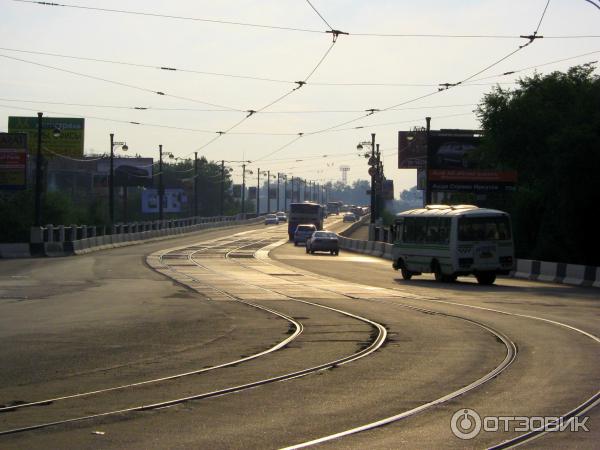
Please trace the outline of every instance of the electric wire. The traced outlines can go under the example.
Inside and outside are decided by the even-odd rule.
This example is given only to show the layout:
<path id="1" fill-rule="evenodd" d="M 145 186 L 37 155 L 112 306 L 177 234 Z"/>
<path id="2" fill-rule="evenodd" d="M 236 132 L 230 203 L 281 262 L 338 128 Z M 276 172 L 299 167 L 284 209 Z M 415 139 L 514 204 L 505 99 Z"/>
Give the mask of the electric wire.
<path id="1" fill-rule="evenodd" d="M 71 74 L 76 76 L 95 80 L 124 87 L 158 95 L 187 101 L 225 109 L 229 109 L 235 111 L 241 111 L 240 109 L 208 102 L 192 98 L 170 94 L 168 94 L 162 91 L 158 91 L 118 81 L 104 78 L 67 69 L 36 62 L 3 54 L 0 54 L 0 57 L 11 60 L 33 65 L 44 68 Z M 13 0 L 17 2 L 21 0 Z"/>
<path id="2" fill-rule="evenodd" d="M 305 28 L 299 28 L 271 25 L 240 22 L 218 19 L 211 19 L 195 17 L 171 15 L 156 13 L 128 10 L 105 8 L 68 4 L 61 4 L 53 2 L 48 2 L 29 0 L 12 0 L 16 2 L 34 4 L 38 5 L 71 8 L 92 11 L 122 14 L 143 16 L 159 18 L 210 23 L 214 24 L 231 25 L 243 27 L 288 31 L 292 31 L 308 33 L 317 33 L 321 34 L 325 31 Z"/>
<path id="3" fill-rule="evenodd" d="M 311 2 L 310 0 L 306 0 L 307 2 L 314 11 L 322 20 L 327 26 L 330 30 L 333 30 L 333 28 L 327 21 L 323 16 L 314 6 Z"/>

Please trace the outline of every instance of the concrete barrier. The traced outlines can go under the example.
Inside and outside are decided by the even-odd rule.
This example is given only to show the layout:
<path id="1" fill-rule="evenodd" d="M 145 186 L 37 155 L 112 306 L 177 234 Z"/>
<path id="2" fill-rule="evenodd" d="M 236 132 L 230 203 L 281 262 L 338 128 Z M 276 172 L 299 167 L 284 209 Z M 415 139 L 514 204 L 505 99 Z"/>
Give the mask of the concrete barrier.
<path id="1" fill-rule="evenodd" d="M 111 230 L 114 234 L 104 234 L 104 227 L 99 227 L 100 235 L 97 228 L 83 225 L 57 226 L 50 224 L 45 227 L 31 227 L 30 243 L 14 243 L 0 244 L 0 258 L 21 258 L 45 256 L 56 257 L 86 254 L 90 252 L 136 244 L 151 241 L 174 238 L 186 234 L 212 228 L 260 223 L 264 218 L 243 219 L 231 217 L 215 217 L 211 218 L 197 218 L 165 221 L 161 224 L 157 222 L 134 223 L 114 225 Z"/>
<path id="2" fill-rule="evenodd" d="M 580 286 L 600 287 L 600 267 L 569 264 L 522 259 L 517 259 L 515 270 L 509 275 L 515 278 L 558 283 Z M 378 257 L 389 260 L 393 259 L 392 253 L 393 245 L 381 242 L 357 240 L 345 237 L 340 238 L 340 247 L 346 250 Z"/>

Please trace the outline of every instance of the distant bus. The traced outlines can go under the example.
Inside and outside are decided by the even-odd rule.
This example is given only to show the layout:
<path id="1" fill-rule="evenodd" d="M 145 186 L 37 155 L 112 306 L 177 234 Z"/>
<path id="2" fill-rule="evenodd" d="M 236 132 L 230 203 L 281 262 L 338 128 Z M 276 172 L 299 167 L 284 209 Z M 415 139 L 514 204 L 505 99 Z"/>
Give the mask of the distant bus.
<path id="1" fill-rule="evenodd" d="M 317 228 L 317 230 L 323 230 L 324 209 L 320 204 L 314 203 L 306 202 L 304 203 L 292 203 L 289 205 L 288 224 L 288 235 L 290 240 L 293 240 L 295 229 L 300 224 L 314 224 Z"/>
<path id="2" fill-rule="evenodd" d="M 327 203 L 327 213 L 330 214 L 334 214 L 339 215 L 341 207 L 343 206 L 343 202 L 339 201 L 332 201 Z"/>
<path id="3" fill-rule="evenodd" d="M 479 208 L 472 205 L 430 205 L 424 208 L 411 210 L 397 214 L 394 223 L 393 268 L 400 271 L 405 280 L 425 272 L 434 273 L 436 281 L 451 282 L 456 280 L 457 276 L 474 275 L 480 284 L 494 284 L 497 275 L 505 275 L 514 269 L 515 259 L 510 217 L 507 213 L 498 210 Z"/>

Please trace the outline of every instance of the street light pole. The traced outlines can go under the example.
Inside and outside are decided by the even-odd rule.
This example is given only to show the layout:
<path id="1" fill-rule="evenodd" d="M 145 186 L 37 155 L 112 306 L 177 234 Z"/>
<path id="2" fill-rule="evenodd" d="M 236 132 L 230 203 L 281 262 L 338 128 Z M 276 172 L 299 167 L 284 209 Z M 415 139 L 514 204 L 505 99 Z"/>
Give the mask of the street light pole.
<path id="1" fill-rule="evenodd" d="M 268 170 L 267 173 L 267 209 L 266 214 L 270 213 L 270 170 Z"/>
<path id="2" fill-rule="evenodd" d="M 245 171 L 246 165 L 244 162 L 242 165 L 243 171 L 242 190 L 241 194 L 242 204 L 242 219 L 246 218 L 245 217 Z"/>
<path id="3" fill-rule="evenodd" d="M 371 201 L 370 210 L 371 214 L 370 219 L 370 223 L 375 223 L 376 215 L 376 208 L 375 201 L 376 203 L 375 186 L 375 177 L 374 173 L 371 177 Z M 375 133 L 371 133 L 371 144 L 372 152 L 371 157 L 375 159 Z"/>
<path id="4" fill-rule="evenodd" d="M 193 213 L 194 217 L 198 217 L 198 163 L 197 152 L 194 152 L 195 156 L 194 161 L 194 198 Z"/>
<path id="5" fill-rule="evenodd" d="M 115 211 L 114 191 L 115 191 L 114 164 L 114 150 L 115 146 L 121 146 L 122 150 L 127 151 L 128 149 L 126 142 L 114 142 L 114 134 L 110 132 L 110 147 L 109 170 L 109 218 L 111 227 L 114 223 Z"/>
<path id="6" fill-rule="evenodd" d="M 224 160 L 222 160 L 221 163 L 221 172 L 220 193 L 220 216 L 223 216 L 224 212 L 224 181 L 225 175 Z"/>
<path id="7" fill-rule="evenodd" d="M 158 189 L 159 205 L 159 221 L 163 221 L 163 199 L 164 195 L 163 178 L 163 165 L 162 154 L 163 156 L 162 147 L 162 143 L 159 146 L 159 185 Z M 162 223 L 160 226 L 162 227 Z"/>
<path id="8" fill-rule="evenodd" d="M 42 119 L 43 113 L 38 111 L 38 132 L 37 141 L 36 164 L 36 179 L 35 192 L 34 215 L 34 226 L 41 226 L 42 218 L 41 204 L 42 190 L 42 183 L 43 179 L 42 174 L 42 154 L 41 150 L 42 136 Z"/>
<path id="9" fill-rule="evenodd" d="M 284 180 L 284 211 L 287 211 L 287 175 L 285 175 Z"/>
<path id="10" fill-rule="evenodd" d="M 257 175 L 257 192 L 256 196 L 257 206 L 256 212 L 257 218 L 260 214 L 260 168 L 258 168 Z"/>
<path id="11" fill-rule="evenodd" d="M 280 174 L 278 171 L 277 176 L 277 211 L 280 211 Z"/>

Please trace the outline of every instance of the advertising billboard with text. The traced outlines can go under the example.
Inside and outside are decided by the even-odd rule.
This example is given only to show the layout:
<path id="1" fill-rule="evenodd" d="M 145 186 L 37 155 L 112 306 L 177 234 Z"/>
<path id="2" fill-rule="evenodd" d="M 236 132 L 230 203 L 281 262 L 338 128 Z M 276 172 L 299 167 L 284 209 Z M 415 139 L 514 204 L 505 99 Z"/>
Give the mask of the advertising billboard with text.
<path id="1" fill-rule="evenodd" d="M 82 157 L 84 152 L 84 137 L 85 119 L 81 118 L 62 118 L 42 117 L 42 151 L 45 157 L 52 158 L 55 154 L 73 157 Z M 26 117 L 12 116 L 8 118 L 8 129 L 9 133 L 27 133 L 29 150 L 33 154 L 37 153 L 38 131 L 38 117 Z M 54 130 L 60 130 L 60 136 L 54 136 Z"/>

